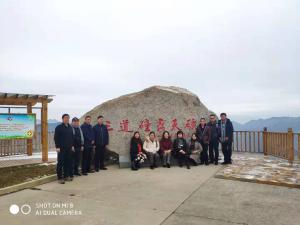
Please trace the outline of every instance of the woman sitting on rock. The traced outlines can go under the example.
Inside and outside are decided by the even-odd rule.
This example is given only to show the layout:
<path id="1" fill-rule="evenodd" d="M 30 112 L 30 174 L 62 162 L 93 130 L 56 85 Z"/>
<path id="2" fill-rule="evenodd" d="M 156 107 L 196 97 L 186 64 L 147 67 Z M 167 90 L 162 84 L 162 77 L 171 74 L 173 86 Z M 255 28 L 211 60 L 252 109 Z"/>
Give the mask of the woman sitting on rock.
<path id="1" fill-rule="evenodd" d="M 164 131 L 162 137 L 160 141 L 160 152 L 163 158 L 163 166 L 166 167 L 170 168 L 171 153 L 172 149 L 172 141 L 168 131 Z"/>
<path id="2" fill-rule="evenodd" d="M 149 137 L 146 137 L 146 139 L 144 143 L 143 148 L 145 151 L 149 159 L 150 163 L 150 169 L 153 169 L 157 167 L 157 162 L 159 158 L 158 152 L 160 148 L 159 142 L 158 142 L 155 134 L 152 130 L 152 132 L 150 132 Z"/>
<path id="3" fill-rule="evenodd" d="M 173 150 L 178 160 L 179 166 L 182 167 L 184 162 L 188 170 L 189 169 L 190 169 L 189 161 L 190 159 L 189 154 L 190 156 L 189 151 L 186 140 L 183 137 L 183 133 L 182 131 L 178 131 L 177 133 L 177 137 L 174 141 L 173 144 Z"/>
<path id="4" fill-rule="evenodd" d="M 133 170 L 137 170 L 141 167 L 140 166 L 145 160 L 147 158 L 145 154 L 143 153 L 142 148 L 143 143 L 140 137 L 140 133 L 137 131 L 136 131 L 131 139 L 130 146 L 131 165 L 131 169 Z"/>
<path id="5" fill-rule="evenodd" d="M 191 137 L 191 139 L 189 145 L 189 149 L 191 153 L 190 156 L 191 161 L 192 161 L 195 166 L 199 164 L 200 162 L 200 155 L 203 149 L 202 148 L 201 144 L 197 141 L 197 137 L 195 133 L 193 133 Z"/>

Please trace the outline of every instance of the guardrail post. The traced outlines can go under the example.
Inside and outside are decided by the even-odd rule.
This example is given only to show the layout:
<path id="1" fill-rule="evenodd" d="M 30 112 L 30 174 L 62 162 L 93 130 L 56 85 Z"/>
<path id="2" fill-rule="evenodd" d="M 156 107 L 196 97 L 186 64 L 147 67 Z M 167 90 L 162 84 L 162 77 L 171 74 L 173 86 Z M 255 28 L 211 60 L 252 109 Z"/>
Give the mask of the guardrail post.
<path id="1" fill-rule="evenodd" d="M 300 162 L 300 135 L 298 132 L 298 144 L 297 142 L 298 148 L 298 159 Z"/>
<path id="2" fill-rule="evenodd" d="M 294 136 L 292 128 L 288 128 L 287 140 L 288 154 L 288 160 L 292 163 L 294 160 Z"/>
<path id="3" fill-rule="evenodd" d="M 263 152 L 265 156 L 268 155 L 267 146 L 268 148 L 267 143 L 267 127 L 264 127 L 263 132 Z"/>

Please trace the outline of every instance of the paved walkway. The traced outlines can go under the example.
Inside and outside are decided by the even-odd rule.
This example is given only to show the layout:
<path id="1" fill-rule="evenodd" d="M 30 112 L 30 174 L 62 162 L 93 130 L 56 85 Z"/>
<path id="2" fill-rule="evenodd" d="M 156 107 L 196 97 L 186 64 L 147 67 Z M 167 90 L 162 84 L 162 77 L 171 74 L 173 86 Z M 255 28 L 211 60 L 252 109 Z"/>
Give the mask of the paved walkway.
<path id="1" fill-rule="evenodd" d="M 160 168 L 153 171 L 147 168 L 137 171 L 132 171 L 109 166 L 109 170 L 76 179 L 72 182 L 61 185 L 55 182 L 39 186 L 34 190 L 26 190 L 0 197 L 0 211 L 1 225 L 17 225 L 21 224 L 40 225 L 64 224 L 69 225 L 104 225 L 108 224 L 119 225 L 157 225 L 161 224 L 166 225 L 174 224 L 181 225 L 198 224 L 208 225 L 212 224 L 221 225 L 232 224 L 279 225 L 298 225 L 300 220 L 300 190 L 282 187 L 213 178 L 214 174 L 223 167 L 214 165 L 193 167 L 189 170 L 184 168 L 174 167 L 170 169 Z M 8 211 L 12 204 L 22 205 L 28 204 L 32 210 L 27 216 L 20 213 L 13 215 Z M 23 212 L 28 213 L 28 206 L 23 206 Z"/>

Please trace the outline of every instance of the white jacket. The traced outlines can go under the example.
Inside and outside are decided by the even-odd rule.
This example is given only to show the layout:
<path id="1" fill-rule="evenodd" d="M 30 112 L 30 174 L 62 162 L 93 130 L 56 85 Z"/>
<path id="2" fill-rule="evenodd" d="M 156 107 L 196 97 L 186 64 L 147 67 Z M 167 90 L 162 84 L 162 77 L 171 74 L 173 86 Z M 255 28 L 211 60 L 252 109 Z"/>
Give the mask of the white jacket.
<path id="1" fill-rule="evenodd" d="M 158 152 L 160 148 L 159 142 L 157 141 L 153 141 L 153 142 L 149 139 L 147 138 L 144 143 L 143 145 L 143 149 L 147 152 L 154 153 Z"/>

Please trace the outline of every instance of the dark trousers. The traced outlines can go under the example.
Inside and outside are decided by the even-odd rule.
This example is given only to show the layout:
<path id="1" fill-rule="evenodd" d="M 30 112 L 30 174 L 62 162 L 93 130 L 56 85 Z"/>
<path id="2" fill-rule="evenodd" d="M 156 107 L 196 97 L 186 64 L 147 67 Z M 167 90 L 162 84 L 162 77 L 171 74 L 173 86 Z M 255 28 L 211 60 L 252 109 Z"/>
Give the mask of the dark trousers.
<path id="1" fill-rule="evenodd" d="M 179 166 L 182 166 L 184 164 L 187 166 L 189 166 L 190 162 L 190 159 L 188 154 L 183 154 L 179 152 L 177 156 L 178 158 L 178 162 Z"/>
<path id="2" fill-rule="evenodd" d="M 139 169 L 140 167 L 140 163 L 138 161 L 132 160 L 131 163 L 131 168 L 134 169 Z"/>
<path id="3" fill-rule="evenodd" d="M 229 142 L 223 142 L 222 145 L 222 150 L 224 157 L 224 162 L 227 163 L 231 163 L 232 147 L 232 141 L 227 141 Z"/>
<path id="4" fill-rule="evenodd" d="M 149 160 L 150 166 L 156 166 L 159 158 L 159 154 L 157 153 L 147 152 L 147 156 Z"/>
<path id="5" fill-rule="evenodd" d="M 200 155 L 200 161 L 203 165 L 203 163 L 208 164 L 208 144 L 201 141 L 202 142 L 200 142 L 203 149 L 203 150 Z"/>
<path id="6" fill-rule="evenodd" d="M 88 173 L 90 171 L 92 156 L 93 147 L 91 146 L 85 146 L 82 154 L 82 161 L 81 172 L 84 173 Z"/>
<path id="7" fill-rule="evenodd" d="M 60 152 L 57 153 L 57 165 L 56 170 L 58 179 L 60 179 L 64 178 L 69 177 L 71 172 L 70 168 L 71 162 L 71 148 L 62 148 L 61 147 Z"/>
<path id="8" fill-rule="evenodd" d="M 98 170 L 104 168 L 104 166 L 105 154 L 106 150 L 105 146 L 99 145 L 97 147 L 96 145 L 95 154 L 94 164 L 95 166 L 95 170 Z"/>
<path id="9" fill-rule="evenodd" d="M 79 174 L 79 166 L 81 155 L 81 147 L 79 146 L 80 147 L 75 147 L 75 152 L 72 152 L 72 173 L 76 175 Z"/>
<path id="10" fill-rule="evenodd" d="M 219 154 L 219 148 L 218 150 L 219 145 L 219 141 L 217 139 L 213 139 L 213 141 L 212 139 L 209 145 L 209 156 L 210 162 L 218 162 Z"/>

